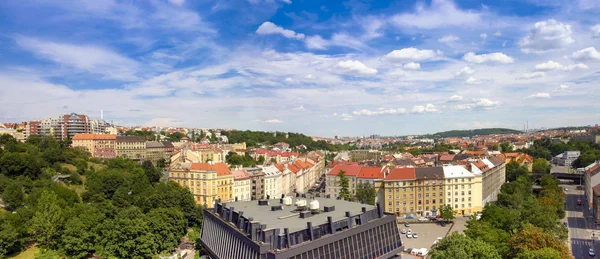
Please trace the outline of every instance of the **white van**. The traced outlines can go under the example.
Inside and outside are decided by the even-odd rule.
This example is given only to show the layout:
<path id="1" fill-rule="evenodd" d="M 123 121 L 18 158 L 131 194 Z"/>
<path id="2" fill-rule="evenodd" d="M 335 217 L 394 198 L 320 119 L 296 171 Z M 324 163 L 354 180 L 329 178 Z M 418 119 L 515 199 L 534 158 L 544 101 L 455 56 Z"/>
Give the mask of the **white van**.
<path id="1" fill-rule="evenodd" d="M 418 251 L 417 255 L 420 256 L 426 256 L 428 253 L 428 249 L 424 248 L 422 248 Z"/>

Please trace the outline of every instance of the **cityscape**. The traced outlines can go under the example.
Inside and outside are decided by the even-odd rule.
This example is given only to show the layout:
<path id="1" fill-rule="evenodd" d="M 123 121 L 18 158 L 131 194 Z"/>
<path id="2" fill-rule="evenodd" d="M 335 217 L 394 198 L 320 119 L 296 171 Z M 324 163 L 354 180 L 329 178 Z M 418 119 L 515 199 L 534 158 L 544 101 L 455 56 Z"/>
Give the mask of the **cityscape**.
<path id="1" fill-rule="evenodd" d="M 354 0 L 332 1 L 279 0 L 24 0 L 0 2 L 0 214 L 0 259 L 110 259 L 114 258 L 157 259 L 574 259 L 597 257 L 600 233 L 600 52 L 600 0 L 514 0 L 510 1 L 426 0 Z"/>

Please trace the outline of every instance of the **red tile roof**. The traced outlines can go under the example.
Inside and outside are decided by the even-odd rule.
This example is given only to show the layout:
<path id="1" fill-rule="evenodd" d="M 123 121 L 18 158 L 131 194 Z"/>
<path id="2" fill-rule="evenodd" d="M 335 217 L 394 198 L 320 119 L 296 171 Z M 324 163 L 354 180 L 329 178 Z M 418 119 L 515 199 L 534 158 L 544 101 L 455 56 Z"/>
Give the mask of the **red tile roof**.
<path id="1" fill-rule="evenodd" d="M 439 161 L 452 161 L 454 159 L 454 155 L 442 155 L 439 159 Z"/>
<path id="2" fill-rule="evenodd" d="M 289 164 L 288 167 L 288 169 L 294 173 L 295 174 L 296 174 L 300 171 L 300 167 L 299 169 L 296 165 L 292 164 Z"/>
<path id="3" fill-rule="evenodd" d="M 358 165 L 358 163 L 349 161 L 333 161 L 333 162 L 326 166 L 326 168 L 333 168 L 338 165 Z"/>
<path id="4" fill-rule="evenodd" d="M 230 172 L 233 176 L 235 180 L 250 179 L 250 177 L 246 172 L 245 170 L 234 170 Z"/>
<path id="5" fill-rule="evenodd" d="M 387 181 L 410 180 L 415 180 L 416 178 L 415 168 L 407 167 L 403 168 L 396 168 L 392 169 L 391 173 L 384 179 Z"/>
<path id="6" fill-rule="evenodd" d="M 344 171 L 346 176 L 349 176 L 356 177 L 359 173 L 362 167 L 357 165 L 349 165 L 351 166 L 345 165 L 339 165 L 335 167 L 327 174 L 330 175 L 338 175 L 341 170 L 343 170 Z"/>
<path id="7" fill-rule="evenodd" d="M 231 175 L 231 172 L 226 163 L 216 163 L 212 165 L 211 164 L 211 168 L 217 172 L 217 176 Z"/>
<path id="8" fill-rule="evenodd" d="M 275 166 L 279 171 L 283 172 L 285 170 L 285 166 L 282 164 L 276 164 Z"/>
<path id="9" fill-rule="evenodd" d="M 190 170 L 196 170 L 205 171 L 212 170 L 210 164 L 208 163 L 192 163 L 190 167 Z"/>
<path id="10" fill-rule="evenodd" d="M 384 178 L 385 168 L 379 167 L 361 167 L 363 168 L 359 171 L 358 178 L 378 179 L 382 179 Z"/>
<path id="11" fill-rule="evenodd" d="M 485 172 L 489 170 L 489 167 L 482 161 L 480 160 L 473 163 L 473 165 L 477 167 L 477 168 L 483 172 Z"/>
<path id="12" fill-rule="evenodd" d="M 75 134 L 72 139 L 73 140 L 114 140 L 116 139 L 116 135 L 112 134 Z"/>

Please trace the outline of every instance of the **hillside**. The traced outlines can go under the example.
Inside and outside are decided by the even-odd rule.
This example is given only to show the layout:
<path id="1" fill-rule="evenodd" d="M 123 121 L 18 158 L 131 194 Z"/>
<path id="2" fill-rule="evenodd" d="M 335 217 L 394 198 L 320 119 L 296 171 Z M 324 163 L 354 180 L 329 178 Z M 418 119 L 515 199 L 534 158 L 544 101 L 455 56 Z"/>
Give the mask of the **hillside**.
<path id="1" fill-rule="evenodd" d="M 487 128 L 485 129 L 463 130 L 455 130 L 440 132 L 433 134 L 434 136 L 443 137 L 467 137 L 479 135 L 502 134 L 510 134 L 521 133 L 521 131 L 511 129 L 503 128 Z"/>

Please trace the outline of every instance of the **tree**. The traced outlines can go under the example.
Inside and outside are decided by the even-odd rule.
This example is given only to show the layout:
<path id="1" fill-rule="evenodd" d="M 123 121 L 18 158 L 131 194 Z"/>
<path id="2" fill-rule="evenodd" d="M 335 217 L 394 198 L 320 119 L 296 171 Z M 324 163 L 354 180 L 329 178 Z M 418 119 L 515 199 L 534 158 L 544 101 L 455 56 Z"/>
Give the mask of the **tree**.
<path id="1" fill-rule="evenodd" d="M 524 166 L 521 166 L 518 162 L 512 161 L 506 165 L 506 181 L 510 182 L 514 181 L 520 176 L 527 176 L 529 172 L 528 173 L 528 169 Z"/>
<path id="2" fill-rule="evenodd" d="M 358 202 L 364 203 L 372 205 L 375 205 L 375 199 L 377 195 L 377 194 L 375 190 L 372 185 L 373 184 L 365 183 L 359 183 L 356 188 L 356 193 L 355 197 Z"/>
<path id="3" fill-rule="evenodd" d="M 551 248 L 542 248 L 538 250 L 530 250 L 528 249 L 518 254 L 517 259 L 562 259 L 561 254 L 557 251 Z"/>
<path id="4" fill-rule="evenodd" d="M 500 147 L 501 151 L 506 153 L 507 152 L 512 152 L 513 150 L 513 148 L 511 144 L 512 143 L 506 142 L 502 143 L 501 142 Z"/>
<path id="5" fill-rule="evenodd" d="M 157 167 L 161 169 L 164 168 L 166 168 L 166 164 L 167 164 L 166 160 L 164 158 L 160 158 L 157 162 Z"/>
<path id="6" fill-rule="evenodd" d="M 475 240 L 481 240 L 485 242 L 494 246 L 503 258 L 507 258 L 509 254 L 510 250 L 508 243 L 508 241 L 511 237 L 509 233 L 501 229 L 496 228 L 489 223 L 483 220 L 476 220 L 475 218 L 471 218 L 467 223 L 467 228 L 464 232 L 467 236 Z"/>
<path id="7" fill-rule="evenodd" d="M 339 185 L 341 188 L 339 193 L 339 197 L 344 200 L 350 200 L 351 198 L 351 194 L 349 191 L 349 179 L 345 176 L 345 172 L 344 170 L 340 170 L 337 176 Z"/>
<path id="8" fill-rule="evenodd" d="M 551 170 L 552 166 L 550 165 L 546 159 L 542 158 L 538 158 L 534 160 L 532 167 L 532 173 L 537 174 L 549 174 Z"/>
<path id="9" fill-rule="evenodd" d="M 159 208 L 152 210 L 146 214 L 146 218 L 149 225 L 150 230 L 155 236 L 160 237 L 158 244 L 158 251 L 167 251 L 178 245 L 180 237 L 184 235 L 186 231 L 186 223 L 182 212 L 173 208 Z"/>
<path id="10" fill-rule="evenodd" d="M 453 209 L 450 205 L 443 205 L 439 207 L 440 211 L 440 217 L 446 221 L 450 221 L 454 219 L 455 219 L 455 213 Z"/>
<path id="11" fill-rule="evenodd" d="M 34 236 L 36 241 L 42 246 L 51 249 L 57 247 L 63 224 L 63 213 L 61 207 L 57 204 L 59 203 L 57 195 L 52 192 L 47 191 L 43 191 L 41 196 L 35 207 L 35 212 L 30 224 L 31 231 Z"/>
<path id="12" fill-rule="evenodd" d="M 100 242 L 102 249 L 99 254 L 104 257 L 131 258 L 150 258 L 158 252 L 158 244 L 160 237 L 151 232 L 149 225 L 141 211 L 136 207 L 130 207 L 120 212 L 114 219 L 106 220 L 103 225 L 102 230 L 102 238 Z"/>
<path id="13" fill-rule="evenodd" d="M 455 232 L 441 240 L 430 252 L 430 257 L 433 259 L 446 259 L 467 258 L 490 259 L 500 259 L 502 258 L 496 249 L 491 245 L 479 240 L 474 240 L 462 234 Z"/>
<path id="14" fill-rule="evenodd" d="M 16 181 L 14 181 L 5 188 L 3 193 L 2 194 L 2 199 L 8 204 L 10 209 L 15 209 L 23 205 L 24 199 L 24 195 L 21 184 Z"/>
<path id="15" fill-rule="evenodd" d="M 146 176 L 151 183 L 155 183 L 159 182 L 161 177 L 162 177 L 162 173 L 159 169 L 155 168 L 152 162 L 148 160 L 145 160 L 142 164 L 141 166 L 144 171 Z"/>
<path id="16" fill-rule="evenodd" d="M 512 248 L 515 255 L 522 253 L 524 253 L 528 250 L 538 250 L 544 248 L 550 248 L 557 251 L 560 254 L 561 258 L 569 258 L 569 250 L 567 246 L 562 242 L 558 240 L 550 234 L 545 232 L 541 229 L 530 224 L 526 224 L 523 229 L 516 234 L 510 239 L 509 243 Z"/>

